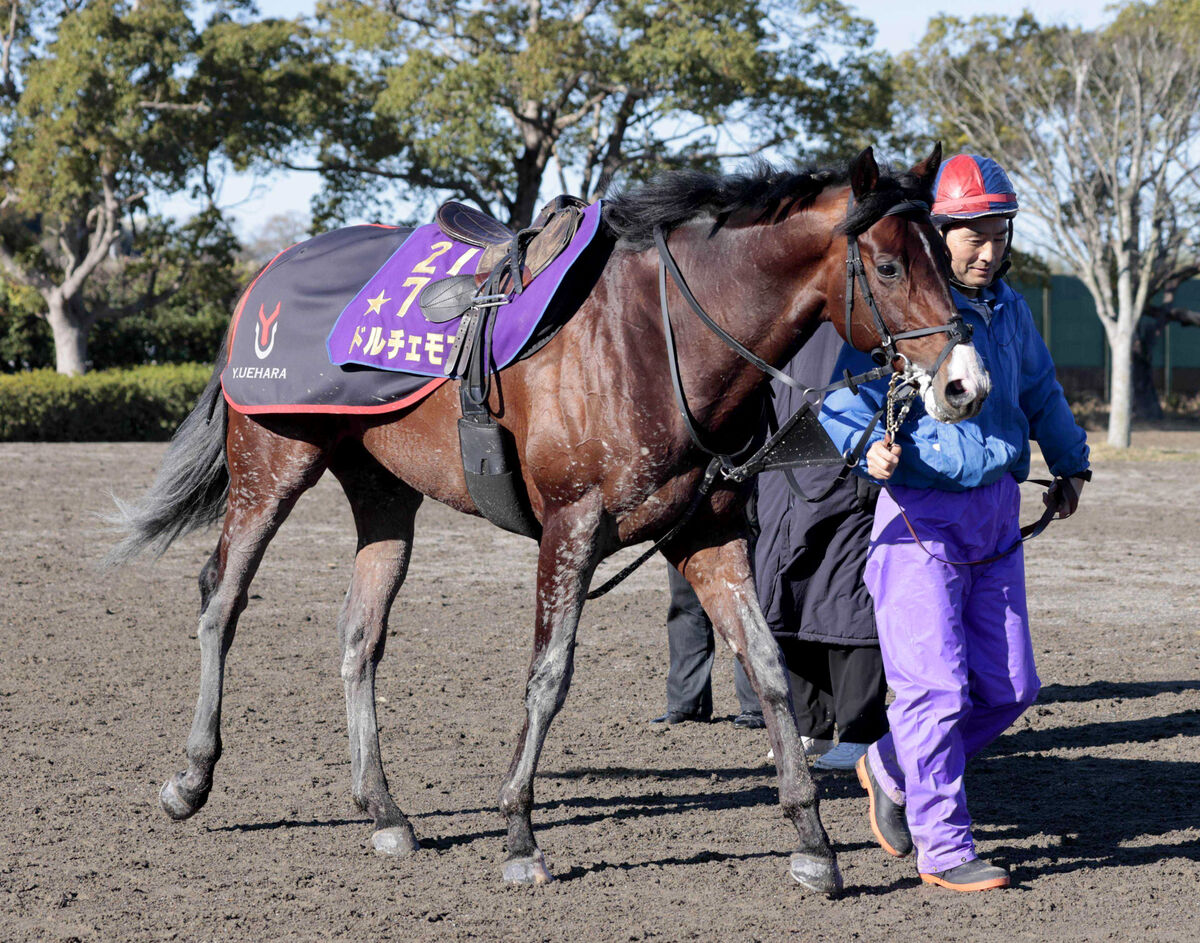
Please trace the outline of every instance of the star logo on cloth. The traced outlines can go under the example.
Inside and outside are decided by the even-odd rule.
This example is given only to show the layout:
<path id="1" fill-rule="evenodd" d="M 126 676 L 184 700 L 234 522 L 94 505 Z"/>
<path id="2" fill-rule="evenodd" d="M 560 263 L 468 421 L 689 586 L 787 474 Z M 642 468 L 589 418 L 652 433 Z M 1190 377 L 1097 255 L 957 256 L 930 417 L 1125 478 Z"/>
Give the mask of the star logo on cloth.
<path id="1" fill-rule="evenodd" d="M 365 314 L 381 314 L 381 306 L 392 299 L 386 297 L 383 288 L 376 298 L 368 299 L 368 310 Z"/>

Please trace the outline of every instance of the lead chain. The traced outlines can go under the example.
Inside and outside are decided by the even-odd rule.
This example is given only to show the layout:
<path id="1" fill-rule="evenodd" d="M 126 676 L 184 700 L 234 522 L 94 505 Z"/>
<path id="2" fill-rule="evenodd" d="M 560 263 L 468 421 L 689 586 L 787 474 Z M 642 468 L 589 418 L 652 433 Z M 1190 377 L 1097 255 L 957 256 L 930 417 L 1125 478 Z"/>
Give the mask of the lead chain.
<path id="1" fill-rule="evenodd" d="M 886 433 L 885 438 L 887 443 L 894 443 L 900 427 L 904 422 L 911 407 L 916 398 L 915 391 L 904 379 L 901 373 L 897 372 L 892 374 L 889 384 L 886 402 Z M 908 388 L 907 396 L 901 393 L 902 388 Z M 901 403 L 897 411 L 897 402 Z"/>

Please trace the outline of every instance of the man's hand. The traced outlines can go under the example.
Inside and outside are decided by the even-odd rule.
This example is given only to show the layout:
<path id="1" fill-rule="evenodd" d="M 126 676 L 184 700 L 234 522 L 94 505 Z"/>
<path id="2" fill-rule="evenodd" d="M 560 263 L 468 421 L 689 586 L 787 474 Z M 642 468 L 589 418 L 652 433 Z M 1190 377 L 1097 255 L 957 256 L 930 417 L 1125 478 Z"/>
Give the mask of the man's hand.
<path id="1" fill-rule="evenodd" d="M 1055 519 L 1064 519 L 1070 516 L 1077 510 L 1079 499 L 1086 481 L 1083 477 L 1057 478 L 1054 483 L 1043 495 L 1043 502 L 1046 507 L 1055 509 Z"/>
<path id="2" fill-rule="evenodd" d="M 892 475 L 898 466 L 901 447 L 892 443 L 886 438 L 874 443 L 867 452 L 867 470 L 871 477 L 883 481 L 888 480 Z"/>

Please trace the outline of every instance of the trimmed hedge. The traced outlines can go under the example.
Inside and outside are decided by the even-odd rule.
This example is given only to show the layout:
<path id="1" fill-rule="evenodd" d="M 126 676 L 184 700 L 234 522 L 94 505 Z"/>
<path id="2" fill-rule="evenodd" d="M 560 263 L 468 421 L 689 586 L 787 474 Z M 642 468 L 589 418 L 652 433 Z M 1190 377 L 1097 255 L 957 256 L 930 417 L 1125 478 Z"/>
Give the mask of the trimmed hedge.
<path id="1" fill-rule="evenodd" d="M 0 441 L 166 441 L 194 406 L 211 376 L 213 367 L 203 364 L 173 364 L 98 371 L 71 378 L 46 369 L 0 376 Z"/>

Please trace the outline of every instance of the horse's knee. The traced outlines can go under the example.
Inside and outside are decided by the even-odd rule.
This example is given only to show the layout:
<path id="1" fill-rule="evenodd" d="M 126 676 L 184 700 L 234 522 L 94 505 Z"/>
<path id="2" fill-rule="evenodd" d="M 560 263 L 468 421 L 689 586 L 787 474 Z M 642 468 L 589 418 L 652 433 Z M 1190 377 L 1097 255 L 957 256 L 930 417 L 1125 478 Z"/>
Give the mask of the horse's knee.
<path id="1" fill-rule="evenodd" d="M 205 612 L 218 584 L 218 575 L 219 565 L 218 556 L 219 550 L 215 550 L 199 573 L 198 580 L 200 595 L 200 609 L 201 613 Z"/>
<path id="2" fill-rule="evenodd" d="M 346 620 L 340 627 L 343 657 L 341 667 L 341 675 L 344 682 L 362 681 L 378 663 L 383 653 L 384 638 L 386 634 L 385 627 L 381 624 L 375 624 L 357 620 Z"/>
<path id="3" fill-rule="evenodd" d="M 545 652 L 534 668 L 527 685 L 526 694 L 526 707 L 531 710 L 544 706 L 550 700 L 555 711 L 561 708 L 566 698 L 567 691 L 573 672 L 573 658 L 571 650 L 565 646 L 563 650 L 550 649 Z"/>

